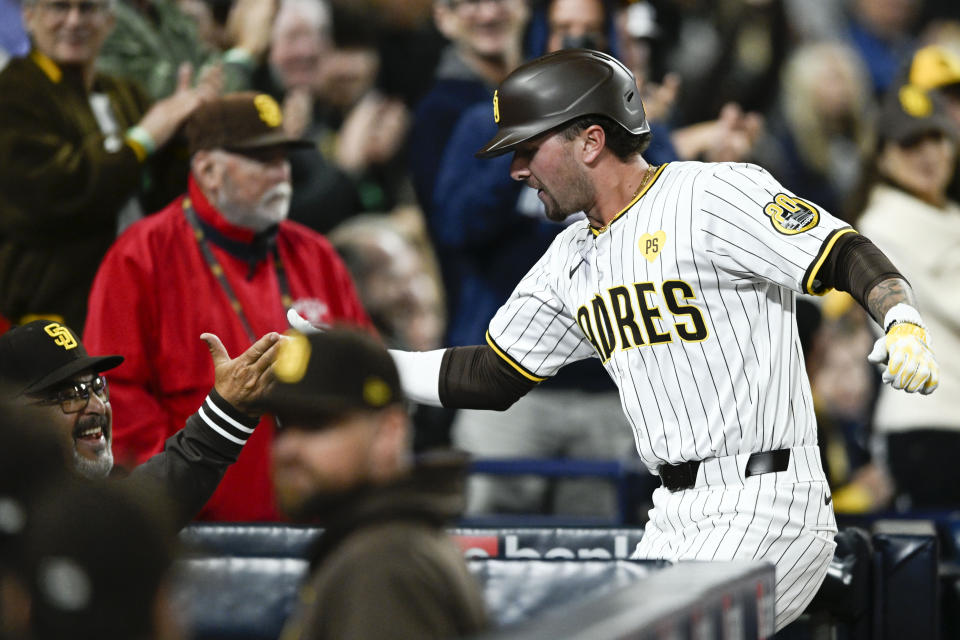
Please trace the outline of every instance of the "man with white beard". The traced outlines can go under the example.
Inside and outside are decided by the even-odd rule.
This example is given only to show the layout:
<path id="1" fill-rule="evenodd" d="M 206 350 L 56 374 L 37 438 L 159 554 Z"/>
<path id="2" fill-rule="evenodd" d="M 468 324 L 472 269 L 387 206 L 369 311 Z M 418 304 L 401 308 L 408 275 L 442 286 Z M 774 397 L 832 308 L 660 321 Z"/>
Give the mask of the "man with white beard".
<path id="1" fill-rule="evenodd" d="M 123 353 L 125 362 L 107 374 L 114 417 L 113 452 L 120 463 L 139 464 L 156 454 L 201 403 L 215 380 L 206 358 L 197 357 L 195 346 L 201 332 L 216 333 L 229 353 L 243 352 L 263 334 L 287 329 L 286 310 L 293 308 L 316 324 L 370 325 L 347 271 L 327 241 L 317 233 L 286 219 L 291 193 L 287 149 L 305 144 L 284 134 L 280 106 L 266 94 L 244 93 L 227 95 L 196 110 L 185 129 L 192 158 L 188 192 L 161 211 L 131 226 L 115 243 L 103 261 L 91 291 L 84 341 L 93 353 Z M 273 420 L 268 418 L 250 437 L 239 460 L 227 472 L 216 493 L 199 515 L 200 519 L 226 521 L 269 521 L 281 519 L 270 488 L 268 455 L 274 434 Z"/>

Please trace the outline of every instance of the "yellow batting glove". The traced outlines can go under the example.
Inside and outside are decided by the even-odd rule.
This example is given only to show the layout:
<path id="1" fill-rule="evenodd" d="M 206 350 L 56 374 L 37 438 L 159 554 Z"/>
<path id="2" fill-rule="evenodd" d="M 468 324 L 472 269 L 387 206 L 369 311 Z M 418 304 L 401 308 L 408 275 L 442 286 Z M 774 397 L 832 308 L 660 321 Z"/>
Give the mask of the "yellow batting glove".
<path id="1" fill-rule="evenodd" d="M 883 367 L 882 380 L 897 389 L 902 389 L 909 393 L 919 392 L 925 395 L 934 391 L 939 383 L 939 367 L 928 344 L 928 337 L 924 328 L 912 323 L 905 322 L 891 326 L 884 337 L 877 340 L 868 360 Z"/>

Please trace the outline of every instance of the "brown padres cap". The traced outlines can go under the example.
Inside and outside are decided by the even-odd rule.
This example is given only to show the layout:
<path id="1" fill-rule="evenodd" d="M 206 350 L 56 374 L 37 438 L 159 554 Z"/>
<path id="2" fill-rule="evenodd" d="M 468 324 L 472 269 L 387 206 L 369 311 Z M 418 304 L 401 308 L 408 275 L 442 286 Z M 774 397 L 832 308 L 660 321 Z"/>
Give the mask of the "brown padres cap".
<path id="1" fill-rule="evenodd" d="M 277 381 L 263 402 L 263 408 L 287 423 L 296 422 L 298 427 L 322 429 L 333 419 L 355 411 L 375 411 L 404 401 L 398 371 L 387 349 L 372 335 L 353 329 L 336 328 L 308 336 L 293 331 L 287 335 L 273 366 Z"/>
<path id="2" fill-rule="evenodd" d="M 601 115 L 611 119 L 633 135 L 641 135 L 650 131 L 634 76 L 622 63 L 605 53 L 586 49 L 564 49 L 527 62 L 516 69 L 503 81 L 493 96 L 493 117 L 499 132 L 474 155 L 479 158 L 490 158 L 513 151 L 516 146 L 549 130 L 587 115 Z"/>
<path id="3" fill-rule="evenodd" d="M 282 111 L 275 99 L 265 93 L 243 92 L 225 95 L 198 108 L 187 121 L 185 128 L 190 155 L 200 150 L 219 149 L 247 149 L 272 146 L 303 147 L 313 146 L 309 141 L 289 137 L 282 128 L 283 116 Z"/>

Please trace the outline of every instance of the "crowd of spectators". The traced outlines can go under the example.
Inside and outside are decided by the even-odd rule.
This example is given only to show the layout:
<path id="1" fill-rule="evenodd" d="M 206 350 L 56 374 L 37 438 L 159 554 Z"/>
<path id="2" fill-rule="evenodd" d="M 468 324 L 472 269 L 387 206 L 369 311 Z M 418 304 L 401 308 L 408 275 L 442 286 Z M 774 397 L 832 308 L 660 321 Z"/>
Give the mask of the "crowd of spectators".
<path id="1" fill-rule="evenodd" d="M 960 506 L 960 468 L 951 461 L 960 443 L 960 309 L 952 289 L 960 279 L 960 6 L 945 0 L 0 0 L 0 334 L 24 352 L 2 363 L 5 402 L 26 393 L 10 386 L 38 360 L 24 329 L 78 345 L 85 365 L 36 386 L 50 411 L 63 410 L 69 447 L 29 439 L 21 424 L 39 414 L 12 412 L 3 425 L 7 452 L 29 440 L 38 469 L 54 468 L 61 453 L 84 475 L 106 475 L 117 462 L 172 485 L 169 458 L 188 469 L 196 447 L 217 460 L 203 478 L 203 510 L 193 495 L 187 508 L 160 514 L 137 511 L 129 494 L 95 484 L 88 494 L 71 483 L 61 496 L 31 491 L 31 502 L 56 528 L 92 494 L 110 506 L 110 517 L 145 529 L 195 516 L 216 520 L 283 520 L 271 486 L 270 457 L 277 431 L 272 417 L 230 416 L 226 442 L 211 440 L 196 409 L 208 402 L 213 416 L 232 404 L 210 389 L 237 370 L 216 371 L 196 348 L 204 331 L 218 357 L 245 352 L 261 335 L 284 331 L 289 307 L 319 326 L 347 322 L 377 333 L 389 347 L 417 350 L 483 343 L 487 322 L 563 226 L 547 220 L 535 192 L 508 177 L 509 156 L 481 161 L 472 155 L 496 130 L 491 104 L 497 84 L 523 61 L 560 48 L 585 47 L 608 51 L 635 73 L 654 137 L 646 156 L 655 164 L 690 160 L 758 163 L 785 186 L 864 231 L 903 271 L 916 293 L 942 370 L 941 389 L 931 397 L 887 393 L 866 357 L 877 327 L 844 293 L 798 302 L 797 316 L 818 414 L 821 450 L 839 513 Z M 595 361 L 569 367 L 502 414 L 413 407 L 409 438 L 415 450 L 455 446 L 477 456 L 630 459 L 635 448 L 614 387 Z M 610 516 L 618 509 L 610 489 L 596 483 L 472 478 L 467 493 L 467 512 L 539 512 Z M 147 605 L 152 607 L 168 568 L 169 540 L 158 538 Z M 463 631 L 481 624 L 468 592 Z M 0 534 L 4 534 L 4 498 L 17 492 L 8 484 L 0 488 Z M 19 586 L 42 607 L 44 584 Z M 29 548 L 22 558 L 34 568 L 46 550 Z M 126 361 L 87 357 L 81 337 L 93 354 L 121 354 Z M 19 568 L 0 566 L 0 585 Z M 84 408 L 67 412 L 70 393 Z"/>

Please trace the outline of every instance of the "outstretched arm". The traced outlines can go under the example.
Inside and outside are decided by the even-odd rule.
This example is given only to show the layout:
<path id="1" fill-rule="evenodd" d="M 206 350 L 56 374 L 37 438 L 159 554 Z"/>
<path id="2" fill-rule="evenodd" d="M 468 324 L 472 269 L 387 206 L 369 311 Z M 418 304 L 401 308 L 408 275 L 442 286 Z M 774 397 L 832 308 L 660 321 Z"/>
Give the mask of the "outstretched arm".
<path id="1" fill-rule="evenodd" d="M 850 293 L 870 314 L 886 334 L 877 341 L 868 359 L 883 368 L 882 380 L 895 388 L 929 395 L 939 385 L 939 369 L 930 347 L 925 325 L 919 313 L 911 287 L 885 255 L 866 238 L 855 233 L 845 231 L 838 239 L 819 270 L 811 274 L 811 279 L 821 291 L 831 287 Z"/>
<path id="2" fill-rule="evenodd" d="M 434 350 L 425 352 L 389 351 L 397 367 L 405 394 L 412 401 L 427 405 L 454 408 L 505 410 L 537 384 L 520 375 L 487 345 Z M 287 316 L 291 327 L 305 334 L 321 332 L 291 308 Z"/>
<path id="3" fill-rule="evenodd" d="M 909 284 L 903 278 L 889 278 L 879 282 L 871 289 L 867 293 L 865 308 L 879 325 L 886 330 L 885 317 L 889 311 L 899 304 L 904 304 L 916 309 L 917 305 L 913 292 Z"/>
<path id="4" fill-rule="evenodd" d="M 410 399 L 420 403 L 451 408 L 505 410 L 534 387 L 536 383 L 520 375 L 513 369 L 488 345 L 457 347 L 427 352 L 409 352 L 390 350 L 391 355 L 397 365 L 404 391 Z"/>
<path id="5" fill-rule="evenodd" d="M 281 336 L 274 332 L 263 337 L 237 358 L 230 359 L 220 340 L 213 334 L 202 334 L 211 354 L 215 371 L 215 386 L 196 413 L 189 417 L 184 428 L 168 439 L 163 450 L 132 471 L 131 475 L 151 477 L 164 487 L 177 506 L 178 527 L 188 523 L 210 498 L 230 464 L 236 461 L 244 445 L 260 421 L 257 404 L 273 381 L 271 365 L 276 357 Z"/>
<path id="6" fill-rule="evenodd" d="M 885 331 L 885 335 L 877 340 L 868 360 L 883 367 L 882 380 L 895 388 L 904 390 L 909 393 L 918 392 L 925 395 L 933 392 L 939 384 L 939 367 L 930 348 L 925 325 L 917 309 L 912 290 L 907 282 L 899 278 L 890 278 L 880 282 L 868 292 L 866 308 Z"/>

